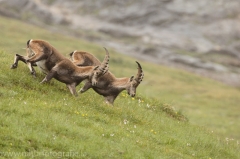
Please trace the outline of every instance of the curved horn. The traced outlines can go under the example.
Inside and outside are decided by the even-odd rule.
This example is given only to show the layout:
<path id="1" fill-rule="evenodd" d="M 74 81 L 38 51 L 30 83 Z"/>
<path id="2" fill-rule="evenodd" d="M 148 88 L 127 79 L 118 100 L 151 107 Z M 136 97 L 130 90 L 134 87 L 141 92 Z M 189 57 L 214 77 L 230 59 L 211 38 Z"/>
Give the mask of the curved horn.
<path id="1" fill-rule="evenodd" d="M 104 75 L 106 72 L 107 74 L 108 69 L 109 69 L 108 65 L 109 59 L 110 58 L 108 50 L 105 48 L 104 48 L 106 52 L 105 58 L 104 59 L 100 66 L 97 66 L 93 69 L 96 70 L 92 73 L 94 73 L 92 78 L 91 82 L 93 86 L 97 85 L 97 78 Z"/>
<path id="2" fill-rule="evenodd" d="M 136 60 L 136 62 L 138 66 L 138 72 L 135 78 L 135 80 L 139 83 L 143 80 L 144 74 L 141 66 Z"/>
<path id="3" fill-rule="evenodd" d="M 70 53 L 69 52 L 69 56 L 73 57 L 71 56 L 76 52 L 78 51 L 76 50 L 74 51 Z"/>
<path id="4" fill-rule="evenodd" d="M 102 72 L 104 73 L 105 72 L 106 74 L 106 70 L 107 71 L 109 67 L 108 68 L 108 63 L 110 58 L 108 50 L 104 47 L 104 48 L 106 52 L 106 53 L 105 57 L 103 61 L 98 69 Z"/>

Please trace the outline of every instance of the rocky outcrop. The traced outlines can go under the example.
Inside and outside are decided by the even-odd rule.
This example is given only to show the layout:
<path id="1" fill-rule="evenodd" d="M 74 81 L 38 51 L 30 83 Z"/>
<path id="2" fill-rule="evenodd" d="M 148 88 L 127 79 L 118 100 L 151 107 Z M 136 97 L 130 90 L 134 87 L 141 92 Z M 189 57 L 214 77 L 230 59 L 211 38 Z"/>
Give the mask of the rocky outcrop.
<path id="1" fill-rule="evenodd" d="M 224 74 L 237 74 L 227 77 L 228 83 L 230 77 L 235 82 L 239 72 L 237 69 L 240 65 L 236 60 L 240 58 L 240 0 L 216 0 L 212 1 L 206 0 L 197 1 L 187 0 L 139 0 L 121 1 L 103 0 L 99 1 L 93 0 L 71 1 L 59 0 L 2 0 L 0 3 L 0 14 L 24 20 L 35 24 L 62 25 L 67 25 L 70 32 L 77 36 L 76 30 L 85 30 L 81 33 L 81 37 L 94 41 L 106 46 L 113 47 L 117 50 L 123 53 L 140 58 L 158 63 L 161 63 L 173 66 L 180 66 L 194 72 L 205 71 L 204 75 L 213 77 L 214 73 L 224 72 Z M 89 31 L 94 34 L 88 34 Z"/>

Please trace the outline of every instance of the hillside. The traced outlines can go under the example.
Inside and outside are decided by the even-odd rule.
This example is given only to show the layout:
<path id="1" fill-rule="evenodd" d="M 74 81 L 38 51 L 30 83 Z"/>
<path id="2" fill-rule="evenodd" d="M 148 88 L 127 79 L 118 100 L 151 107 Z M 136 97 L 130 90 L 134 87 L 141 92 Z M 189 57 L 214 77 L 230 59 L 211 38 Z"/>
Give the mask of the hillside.
<path id="1" fill-rule="evenodd" d="M 39 83 L 44 76 L 39 72 L 37 78 L 32 78 L 26 66 L 20 62 L 19 68 L 13 70 L 9 69 L 15 53 L 25 54 L 24 48 L 28 39 L 44 39 L 48 41 L 64 54 L 68 53 L 74 50 L 86 50 L 95 54 L 101 59 L 104 55 L 104 51 L 101 47 L 87 42 L 53 33 L 21 22 L 0 17 L 0 87 L 0 132 L 0 157 L 4 158 L 19 155 L 21 159 L 36 155 L 40 158 L 44 156 L 51 158 L 62 157 L 68 155 L 68 158 L 232 158 L 239 158 L 239 127 L 235 126 L 239 123 L 239 101 L 240 94 L 239 90 L 221 84 L 214 81 L 197 76 L 181 71 L 140 61 L 144 69 L 145 77 L 143 83 L 139 86 L 136 98 L 129 98 L 124 91 L 116 101 L 114 107 L 104 104 L 103 98 L 90 90 L 76 98 L 72 96 L 63 84 L 53 80 L 47 84 L 40 85 Z M 110 70 L 118 76 L 130 76 L 136 73 L 135 59 L 118 54 L 109 48 L 110 52 Z"/>
<path id="2" fill-rule="evenodd" d="M 206 0 L 197 1 L 183 0 L 150 0 L 146 1 L 142 0 L 117 1 L 105 0 L 98 1 L 88 0 L 75 1 L 55 0 L 0 0 L 0 15 L 15 18 L 44 27 L 50 30 L 86 39 L 93 42 L 113 48 L 119 52 L 125 54 L 141 59 L 152 62 L 186 70 L 204 76 L 212 78 L 233 86 L 240 86 L 239 76 L 240 56 L 240 31 L 239 27 L 240 23 L 240 0 L 216 0 L 212 1 Z"/>

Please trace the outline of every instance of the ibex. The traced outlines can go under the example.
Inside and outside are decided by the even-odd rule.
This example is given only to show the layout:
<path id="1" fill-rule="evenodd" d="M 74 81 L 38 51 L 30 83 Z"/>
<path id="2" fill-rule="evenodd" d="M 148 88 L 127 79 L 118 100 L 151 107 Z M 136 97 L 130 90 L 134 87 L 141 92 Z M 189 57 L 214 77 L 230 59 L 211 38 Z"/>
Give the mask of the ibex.
<path id="1" fill-rule="evenodd" d="M 97 83 L 97 79 L 108 71 L 108 67 L 109 55 L 106 49 L 106 54 L 103 62 L 98 65 L 100 66 L 93 66 L 79 67 L 75 65 L 67 58 L 60 53 L 52 46 L 47 42 L 42 40 L 29 40 L 27 43 L 27 49 L 32 56 L 30 58 L 26 59 L 26 63 L 30 63 L 32 64 L 36 63 L 39 68 L 48 75 L 43 79 L 41 83 L 43 83 L 49 81 L 53 78 L 54 78 L 61 82 L 66 84 L 70 91 L 73 95 L 77 95 L 76 88 L 77 85 L 84 80 L 87 79 L 90 84 L 96 85 Z"/>
<path id="2" fill-rule="evenodd" d="M 143 79 L 144 75 L 141 65 L 136 61 L 136 62 L 138 66 L 138 72 L 135 78 L 132 75 L 130 78 L 126 77 L 121 78 L 117 78 L 109 71 L 98 79 L 98 84 L 93 86 L 90 82 L 86 82 L 84 86 L 80 90 L 81 94 L 82 93 L 86 91 L 90 88 L 93 88 L 95 92 L 96 92 L 101 95 L 104 96 L 106 102 L 113 105 L 114 101 L 121 91 L 126 90 L 131 97 L 134 97 L 136 93 L 136 89 L 140 83 Z M 73 62 L 79 66 L 95 65 L 99 65 L 100 61 L 93 55 L 89 53 L 77 51 L 73 51 L 75 52 L 70 53 L 71 58 Z M 84 59 L 89 59 L 85 61 Z"/>

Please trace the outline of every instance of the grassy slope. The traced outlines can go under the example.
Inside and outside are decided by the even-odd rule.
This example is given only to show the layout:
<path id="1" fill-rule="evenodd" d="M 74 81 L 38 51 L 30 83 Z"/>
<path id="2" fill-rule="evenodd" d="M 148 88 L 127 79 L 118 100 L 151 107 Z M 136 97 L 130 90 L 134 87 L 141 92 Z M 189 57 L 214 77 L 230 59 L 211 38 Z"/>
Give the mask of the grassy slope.
<path id="1" fill-rule="evenodd" d="M 141 97 L 141 104 L 137 98 L 133 99 L 122 93 L 115 103 L 114 107 L 105 105 L 102 98 L 91 90 L 76 98 L 71 96 L 69 92 L 63 84 L 53 80 L 48 84 L 39 85 L 39 83 L 43 77 L 39 72 L 36 80 L 31 77 L 27 68 L 21 63 L 18 69 L 14 70 L 9 69 L 12 62 L 14 53 L 24 54 L 23 48 L 27 40 L 33 38 L 38 38 L 47 40 L 63 53 L 67 53 L 78 48 L 97 54 L 98 58 L 104 58 L 103 48 L 79 40 L 54 34 L 32 26 L 26 25 L 16 21 L 0 18 L 0 51 L 0 77 L 0 133 L 0 152 L 76 152 L 80 157 L 97 158 L 159 158 L 207 158 L 240 158 L 239 147 L 236 140 L 226 140 L 219 137 L 213 132 L 173 118 L 181 117 L 178 112 L 171 109 L 167 103 L 182 109 L 192 122 L 203 125 L 225 136 L 230 135 L 238 137 L 239 127 L 233 126 L 240 122 L 237 112 L 240 95 L 239 91 L 210 80 L 198 77 L 185 72 L 166 68 L 142 62 L 145 73 L 144 81 L 138 89 L 138 93 Z M 129 76 L 136 73 L 134 59 L 124 57 L 111 51 L 110 69 L 119 76 Z"/>

